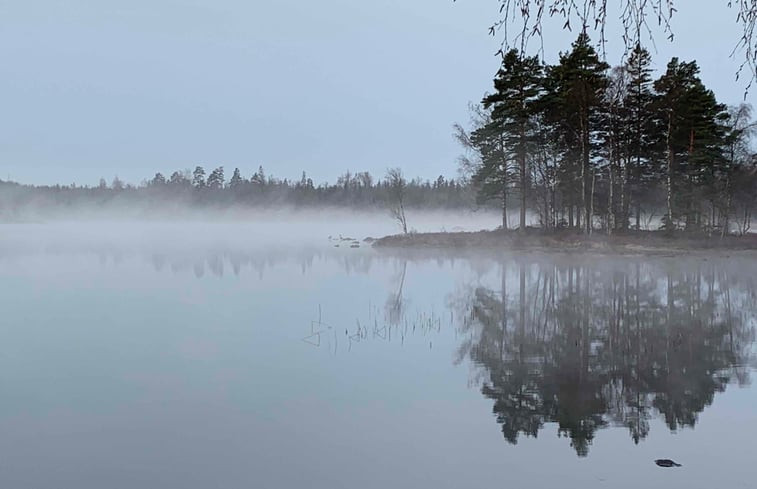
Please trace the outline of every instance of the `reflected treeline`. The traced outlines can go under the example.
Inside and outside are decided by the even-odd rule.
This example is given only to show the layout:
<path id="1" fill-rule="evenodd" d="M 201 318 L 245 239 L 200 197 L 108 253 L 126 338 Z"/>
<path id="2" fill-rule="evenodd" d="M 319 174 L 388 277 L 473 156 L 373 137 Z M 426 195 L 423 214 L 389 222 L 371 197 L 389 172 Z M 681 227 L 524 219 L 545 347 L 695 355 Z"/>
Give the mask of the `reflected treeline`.
<path id="1" fill-rule="evenodd" d="M 560 436 L 567 436 L 579 456 L 586 456 L 597 430 L 610 425 L 625 426 L 636 443 L 648 436 L 651 418 L 661 416 L 671 430 L 695 426 L 699 413 L 712 403 L 716 393 L 724 391 L 728 382 L 748 383 L 748 358 L 754 337 L 757 297 L 753 276 L 734 273 L 720 263 L 697 260 L 684 265 L 670 260 L 627 260 L 603 265 L 530 260 L 502 263 L 499 287 L 474 286 L 452 300 L 468 338 L 460 348 L 460 359 L 469 358 L 478 370 L 482 393 L 494 402 L 493 410 L 506 440 L 515 445 L 520 435 L 536 437 L 545 423 L 557 423 Z"/>
<path id="2" fill-rule="evenodd" d="M 193 274 L 198 278 L 209 276 L 220 277 L 231 275 L 237 276 L 252 273 L 262 279 L 268 270 L 275 274 L 277 267 L 287 264 L 294 264 L 299 267 L 303 275 L 309 272 L 317 262 L 336 263 L 341 270 L 348 274 L 355 273 L 365 274 L 369 272 L 377 257 L 371 254 L 367 245 L 359 249 L 333 249 L 325 246 L 252 246 L 248 248 L 232 247 L 191 248 L 171 247 L 133 247 L 104 244 L 99 245 L 65 244 L 44 247 L 4 246 L 0 243 L 0 262 L 9 261 L 23 257 L 40 256 L 93 257 L 103 266 L 110 264 L 120 265 L 130 258 L 149 263 L 155 272 L 180 274 L 189 273 Z"/>
<path id="3" fill-rule="evenodd" d="M 459 342 L 458 361 L 471 360 L 483 395 L 493 401 L 493 410 L 505 438 L 515 444 L 521 435 L 536 436 L 546 423 L 557 423 L 560 435 L 568 437 L 579 455 L 586 455 L 597 431 L 606 426 L 624 426 L 636 443 L 648 436 L 652 419 L 661 418 L 671 430 L 695 426 L 699 415 L 729 383 L 747 384 L 757 321 L 757 259 L 752 255 L 717 258 L 604 257 L 591 255 L 465 253 L 376 252 L 369 249 L 288 246 L 268 247 L 165 248 L 63 245 L 42 248 L 0 246 L 0 263 L 36 253 L 97 257 L 105 267 L 136 258 L 160 273 L 184 273 L 204 277 L 251 274 L 275 276 L 285 265 L 298 267 L 304 276 L 323 263 L 328 272 L 335 267 L 345 274 L 367 274 L 390 278 L 387 294 L 376 301 L 368 300 L 368 315 L 333 317 L 346 298 L 337 295 L 303 334 L 305 341 L 344 352 L 371 341 L 405 343 L 406 338 L 421 335 L 431 349 L 431 336 L 453 331 Z M 457 285 L 458 291 L 449 295 L 449 310 L 434 310 L 419 304 L 418 293 L 433 282 L 433 293 L 446 295 Z M 478 285 L 458 288 L 472 280 Z"/>
<path id="4" fill-rule="evenodd" d="M 283 247 L 278 248 L 264 248 L 244 250 L 236 249 L 221 249 L 207 250 L 185 253 L 175 253 L 169 254 L 157 252 L 146 253 L 156 272 L 170 271 L 177 274 L 191 270 L 198 279 L 206 275 L 220 277 L 229 274 L 236 276 L 252 273 L 262 280 L 268 270 L 275 275 L 279 266 L 296 264 L 303 275 L 307 274 L 317 262 L 338 263 L 339 269 L 348 274 L 354 273 L 367 274 L 370 270 L 374 257 L 359 250 L 332 251 L 328 249 L 314 247 L 290 249 Z"/>

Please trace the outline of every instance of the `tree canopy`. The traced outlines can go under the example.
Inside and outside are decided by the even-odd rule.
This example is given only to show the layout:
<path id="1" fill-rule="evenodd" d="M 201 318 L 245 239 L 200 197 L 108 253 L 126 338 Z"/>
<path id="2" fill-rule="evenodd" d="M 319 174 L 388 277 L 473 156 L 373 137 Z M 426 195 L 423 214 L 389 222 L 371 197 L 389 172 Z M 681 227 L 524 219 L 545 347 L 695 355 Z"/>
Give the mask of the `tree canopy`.
<path id="1" fill-rule="evenodd" d="M 507 216 L 508 196 L 516 192 L 520 198 L 520 229 L 526 229 L 526 209 L 535 210 L 543 227 L 580 229 L 589 234 L 598 229 L 611 233 L 642 228 L 642 217 L 658 216 L 664 229 L 728 234 L 736 214 L 742 217 L 741 231 L 748 227 L 757 199 L 756 161 L 750 141 L 748 105 L 728 109 L 702 82 L 697 62 L 672 58 L 659 78 L 652 80 L 651 56 L 639 43 L 634 47 L 623 65 L 612 68 L 600 58 L 584 29 L 555 65 L 546 65 L 514 48 L 502 54 L 501 66 L 493 81 L 494 92 L 484 94 L 469 134 L 457 126 L 457 138 L 478 156 L 464 160 L 464 168 L 470 172 L 480 201 L 498 200 Z M 738 193 L 733 184 L 736 173 L 752 183 L 743 185 Z M 730 157 L 736 144 L 740 157 Z"/>

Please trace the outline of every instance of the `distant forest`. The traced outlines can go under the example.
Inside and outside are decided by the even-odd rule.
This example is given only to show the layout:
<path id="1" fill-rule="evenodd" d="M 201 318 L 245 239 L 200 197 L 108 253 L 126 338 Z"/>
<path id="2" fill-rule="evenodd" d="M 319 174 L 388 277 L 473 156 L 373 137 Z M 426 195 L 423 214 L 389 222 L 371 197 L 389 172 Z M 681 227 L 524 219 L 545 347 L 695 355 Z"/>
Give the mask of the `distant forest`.
<path id="1" fill-rule="evenodd" d="M 500 54 L 503 60 L 494 80 L 494 91 L 486 94 L 480 104 L 472 106 L 472 127 L 455 126 L 457 138 L 468 151 L 461 164 L 470 176 L 480 202 L 498 200 L 505 216 L 515 193 L 520 211 L 519 227 L 525 230 L 527 209 L 536 212 L 543 228 L 573 228 L 588 233 L 598 230 L 609 233 L 646 228 L 654 217 L 663 229 L 725 234 L 748 232 L 757 199 L 757 161 L 752 144 L 755 128 L 749 104 L 730 107 L 718 102 L 714 93 L 703 85 L 697 63 L 672 58 L 659 78 L 653 80 L 650 53 L 638 44 L 628 54 L 623 65 L 612 68 L 600 58 L 584 30 L 555 65 L 546 65 L 535 56 L 529 57 L 514 49 Z"/>
<path id="2" fill-rule="evenodd" d="M 267 174 L 262 166 L 250 176 L 244 176 L 236 167 L 228 178 L 223 166 L 210 170 L 197 165 L 194 170 L 173 171 L 169 176 L 159 173 L 137 185 L 128 184 L 116 177 L 109 183 L 102 178 L 98 186 L 65 185 L 35 186 L 0 181 L 0 217 L 9 220 L 26 217 L 32 212 L 73 217 L 70 213 L 81 211 L 105 211 L 117 209 L 134 212 L 168 214 L 174 211 L 260 207 L 282 207 L 303 208 L 341 207 L 357 210 L 379 210 L 393 213 L 398 206 L 416 209 L 468 209 L 476 207 L 475 193 L 468 182 L 440 176 L 433 181 L 417 179 L 407 180 L 399 169 L 390 169 L 384 178 L 377 178 L 367 172 L 345 173 L 333 183 L 314 184 L 304 171 L 299 180 L 280 179 Z"/>

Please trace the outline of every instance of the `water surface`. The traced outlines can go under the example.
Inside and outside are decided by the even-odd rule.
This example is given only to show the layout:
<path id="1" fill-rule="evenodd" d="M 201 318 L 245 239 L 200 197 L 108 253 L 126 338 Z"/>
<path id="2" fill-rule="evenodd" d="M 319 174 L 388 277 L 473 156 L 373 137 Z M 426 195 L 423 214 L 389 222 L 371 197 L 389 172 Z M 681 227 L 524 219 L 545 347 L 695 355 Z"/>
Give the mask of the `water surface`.
<path id="1" fill-rule="evenodd" d="M 755 327 L 757 323 L 757 260 L 744 255 L 652 258 L 506 253 L 474 256 L 383 253 L 320 236 L 311 240 L 259 240 L 232 235 L 212 240 L 191 229 L 180 240 L 106 239 L 93 231 L 85 240 L 15 229 L 0 244 L 0 270 L 3 313 L 0 328 L 0 384 L 4 395 L 0 410 L 0 486 L 17 488 L 250 487 L 376 488 L 545 487 L 619 488 L 658 487 L 754 487 L 757 474 L 753 459 L 757 436 L 757 389 L 753 388 Z M 678 470 L 654 466 L 655 458 L 671 458 L 683 464 Z"/>

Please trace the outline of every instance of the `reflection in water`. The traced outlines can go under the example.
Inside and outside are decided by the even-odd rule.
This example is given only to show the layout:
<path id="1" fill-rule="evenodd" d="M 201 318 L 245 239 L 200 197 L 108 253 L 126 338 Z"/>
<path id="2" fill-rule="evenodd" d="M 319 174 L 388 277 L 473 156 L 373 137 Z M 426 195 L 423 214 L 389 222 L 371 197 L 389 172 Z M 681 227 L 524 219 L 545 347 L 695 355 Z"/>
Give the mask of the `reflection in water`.
<path id="1" fill-rule="evenodd" d="M 736 276 L 706 261 L 681 271 L 670 262 L 627 262 L 606 267 L 522 260 L 512 264 L 501 264 L 500 290 L 477 286 L 453 300 L 469 337 L 460 348 L 460 358 L 469 358 L 482 375 L 481 392 L 494 402 L 493 410 L 506 440 L 515 445 L 520 434 L 535 437 L 545 423 L 558 423 L 560 436 L 567 436 L 579 456 L 586 456 L 597 430 L 610 425 L 625 426 L 636 444 L 648 435 L 650 418 L 661 414 L 670 430 L 694 426 L 699 415 L 733 379 L 740 384 L 748 382 L 747 357 L 754 338 L 755 289 L 751 279 L 739 281 Z"/>
<path id="2" fill-rule="evenodd" d="M 660 417 L 671 430 L 695 426 L 699 415 L 729 383 L 747 384 L 757 317 L 757 259 L 595 258 L 522 254 L 505 257 L 475 256 L 462 261 L 458 255 L 426 257 L 409 254 L 381 254 L 366 250 L 335 251 L 316 247 L 288 249 L 284 247 L 245 250 L 230 248 L 176 251 L 126 251 L 107 247 L 86 249 L 78 246 L 76 253 L 95 253 L 103 265 L 122 262 L 131 255 L 143 258 L 158 273 L 192 274 L 203 279 L 251 273 L 262 279 L 267 270 L 275 274 L 282 263 L 295 263 L 304 276 L 318 263 L 337 264 L 345 275 L 390 272 L 388 291 L 379 301 L 369 302 L 367 317 L 335 318 L 319 311 L 301 338 L 307 343 L 333 351 L 352 351 L 355 345 L 369 341 L 404 342 L 408 336 L 423 336 L 431 348 L 433 336 L 454 330 L 458 343 L 457 362 L 470 361 L 482 394 L 493 402 L 493 412 L 506 440 L 514 445 L 522 435 L 536 437 L 547 423 L 555 423 L 579 456 L 586 456 L 599 429 L 612 426 L 625 427 L 636 444 L 649 435 L 651 420 Z M 412 287 L 413 265 L 423 262 L 447 271 L 464 261 L 464 269 L 474 273 L 474 285 L 463 285 L 447 297 L 448 311 L 408 309 L 408 297 L 418 303 Z M 0 251 L 0 260 L 28 253 L 14 248 Z M 66 249 L 55 249 L 53 253 L 71 253 Z"/>
<path id="3" fill-rule="evenodd" d="M 403 291 L 407 269 L 407 260 L 403 260 L 400 274 L 397 280 L 398 284 L 396 293 L 390 294 L 386 302 L 387 315 L 389 318 L 390 325 L 398 325 L 404 313 L 405 305 L 405 300 L 403 295 Z"/>

